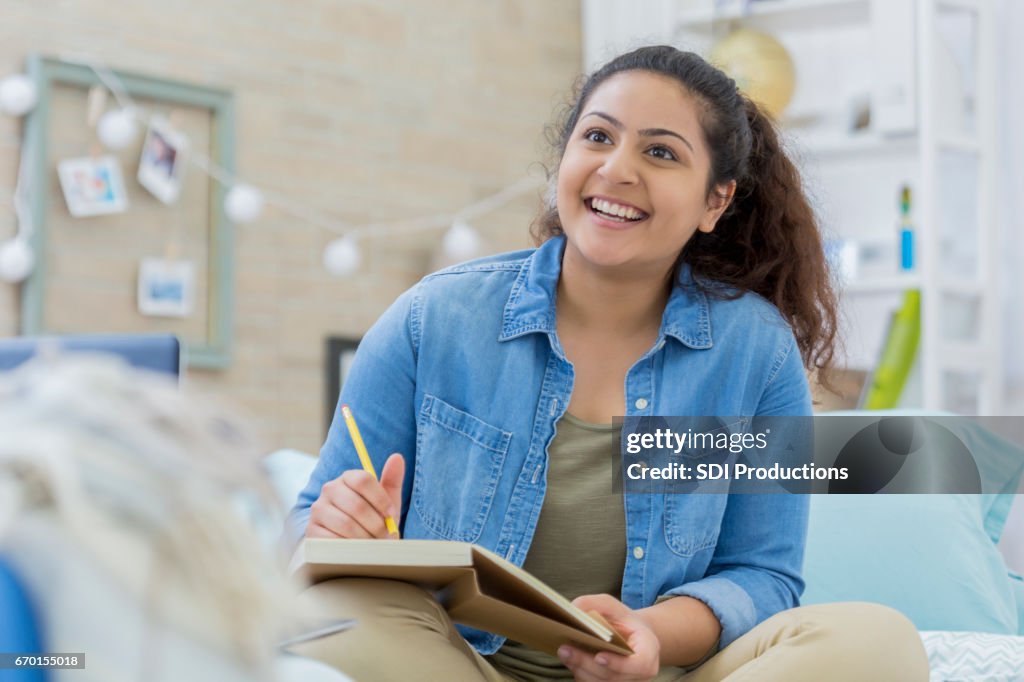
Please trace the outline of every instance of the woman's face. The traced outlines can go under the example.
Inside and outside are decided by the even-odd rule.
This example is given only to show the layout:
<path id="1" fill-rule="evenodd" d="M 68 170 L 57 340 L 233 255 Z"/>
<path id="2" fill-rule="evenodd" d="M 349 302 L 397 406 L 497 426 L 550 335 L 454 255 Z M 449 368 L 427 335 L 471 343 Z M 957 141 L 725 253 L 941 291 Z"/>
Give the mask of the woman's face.
<path id="1" fill-rule="evenodd" d="M 594 91 L 585 105 L 568 142 L 558 170 L 557 207 L 562 226 L 567 238 L 566 259 L 578 266 L 601 269 L 614 268 L 618 271 L 668 273 L 683 247 L 697 229 L 710 233 L 727 203 L 706 192 L 711 158 L 703 140 L 696 101 L 673 79 L 645 71 L 628 71 L 610 77 Z M 721 189 L 731 194 L 732 184 Z"/>

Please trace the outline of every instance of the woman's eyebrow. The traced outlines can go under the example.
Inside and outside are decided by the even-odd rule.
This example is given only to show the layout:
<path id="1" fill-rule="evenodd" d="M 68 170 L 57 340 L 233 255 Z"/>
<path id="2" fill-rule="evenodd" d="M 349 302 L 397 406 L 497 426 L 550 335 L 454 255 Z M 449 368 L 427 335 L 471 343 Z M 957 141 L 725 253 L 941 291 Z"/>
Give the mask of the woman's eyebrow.
<path id="1" fill-rule="evenodd" d="M 691 152 L 695 152 L 692 144 L 681 135 L 673 131 L 662 128 L 646 128 L 638 131 L 639 135 L 644 137 L 665 135 L 675 137 L 679 139 L 689 148 Z M 624 124 L 614 117 L 606 113 L 599 111 L 595 111 L 586 113 L 582 118 L 590 116 L 597 116 L 609 122 L 615 128 L 620 131 L 625 128 Z"/>

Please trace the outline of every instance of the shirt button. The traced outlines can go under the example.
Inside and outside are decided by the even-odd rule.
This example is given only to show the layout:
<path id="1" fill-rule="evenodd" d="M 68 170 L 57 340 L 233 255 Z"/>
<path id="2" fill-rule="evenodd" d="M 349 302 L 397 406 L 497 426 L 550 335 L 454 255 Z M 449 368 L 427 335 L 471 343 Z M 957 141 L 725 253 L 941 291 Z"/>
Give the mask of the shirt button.
<path id="1" fill-rule="evenodd" d="M 643 398 L 639 398 L 634 403 L 636 408 L 640 410 L 646 409 L 649 404 L 647 400 Z"/>
<path id="2" fill-rule="evenodd" d="M 633 555 L 635 559 L 639 560 L 643 559 L 644 555 L 644 549 L 640 546 L 636 546 L 633 550 Z"/>

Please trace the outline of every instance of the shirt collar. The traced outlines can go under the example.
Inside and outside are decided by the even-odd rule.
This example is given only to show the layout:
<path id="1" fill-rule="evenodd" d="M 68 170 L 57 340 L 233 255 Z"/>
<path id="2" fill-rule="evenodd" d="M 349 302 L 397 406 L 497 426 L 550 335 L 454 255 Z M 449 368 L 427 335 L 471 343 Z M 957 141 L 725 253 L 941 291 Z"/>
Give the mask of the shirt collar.
<path id="1" fill-rule="evenodd" d="M 555 305 L 557 286 L 565 244 L 565 236 L 558 236 L 549 239 L 525 259 L 514 283 L 504 309 L 502 331 L 499 341 L 505 341 L 528 333 L 537 332 L 554 334 L 556 330 Z M 696 284 L 689 266 L 684 264 L 667 302 L 659 336 L 671 336 L 692 349 L 709 349 L 712 345 L 709 302 L 706 295 Z"/>

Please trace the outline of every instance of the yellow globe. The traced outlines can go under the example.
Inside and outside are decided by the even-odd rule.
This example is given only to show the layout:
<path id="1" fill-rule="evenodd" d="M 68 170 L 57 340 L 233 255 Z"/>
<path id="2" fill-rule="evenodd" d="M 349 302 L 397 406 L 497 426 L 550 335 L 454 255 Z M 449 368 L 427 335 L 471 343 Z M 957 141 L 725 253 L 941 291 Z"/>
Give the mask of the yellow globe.
<path id="1" fill-rule="evenodd" d="M 759 104 L 775 117 L 779 117 L 791 100 L 795 89 L 796 75 L 793 60 L 783 45 L 771 35 L 750 29 L 742 28 L 730 33 L 713 47 L 709 56 L 710 60 L 735 80 L 740 90 L 751 99 Z"/>

